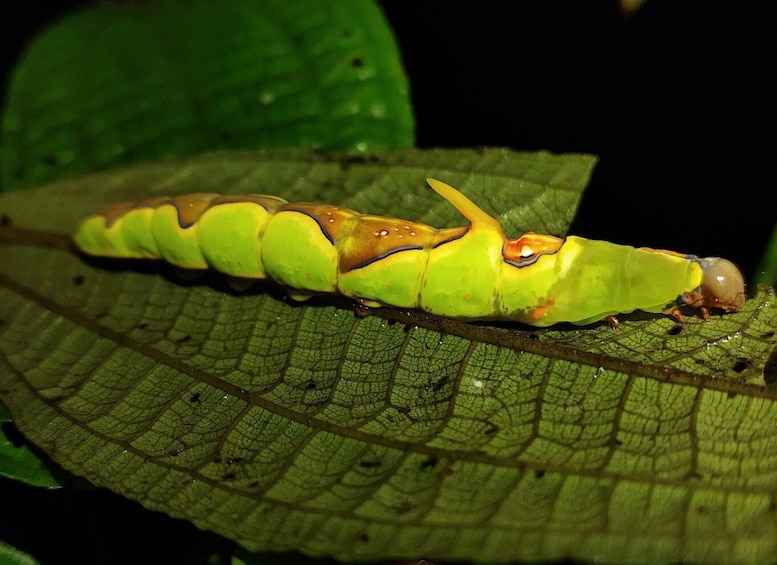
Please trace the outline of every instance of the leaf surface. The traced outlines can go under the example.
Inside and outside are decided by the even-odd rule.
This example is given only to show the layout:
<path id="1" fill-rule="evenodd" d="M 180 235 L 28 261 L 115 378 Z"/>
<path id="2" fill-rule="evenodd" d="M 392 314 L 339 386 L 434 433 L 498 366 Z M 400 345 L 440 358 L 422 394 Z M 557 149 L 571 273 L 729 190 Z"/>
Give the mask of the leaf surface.
<path id="1" fill-rule="evenodd" d="M 55 247 L 14 243 L 7 230 L 0 256 L 0 397 L 9 405 L 19 428 L 63 466 L 146 505 L 218 532 L 255 551 L 295 550 L 344 559 L 428 558 L 491 561 L 575 558 L 615 563 L 669 561 L 767 563 L 777 559 L 777 393 L 763 382 L 773 380 L 776 325 L 773 293 L 765 288 L 739 312 L 705 321 L 693 318 L 680 330 L 669 317 L 636 314 L 623 318 L 620 332 L 605 325 L 541 330 L 512 325 L 468 324 L 385 308 L 366 318 L 356 317 L 345 301 L 324 298 L 294 305 L 269 284 L 244 294 L 231 293 L 219 276 L 184 284 L 159 264 L 89 261 Z M 438 226 L 463 224 L 454 211 L 422 184 L 430 175 L 459 187 L 501 221 L 510 234 L 527 229 L 564 233 L 594 160 L 587 156 L 502 151 L 410 151 L 352 157 L 271 150 L 250 153 L 218 154 L 103 173 L 0 198 L 0 209 L 15 227 L 66 233 L 95 205 L 156 194 L 216 190 L 229 193 L 272 192 L 288 199 L 340 203 L 364 212 L 419 219 Z"/>
<path id="2" fill-rule="evenodd" d="M 371 0 L 340 2 L 257 0 L 164 0 L 139 3 L 104 3 L 59 21 L 30 46 L 14 73 L 2 119 L 0 184 L 6 189 L 25 187 L 73 175 L 139 161 L 194 154 L 210 149 L 279 146 L 362 150 L 413 146 L 414 124 L 407 83 L 395 40 L 378 6 Z"/>

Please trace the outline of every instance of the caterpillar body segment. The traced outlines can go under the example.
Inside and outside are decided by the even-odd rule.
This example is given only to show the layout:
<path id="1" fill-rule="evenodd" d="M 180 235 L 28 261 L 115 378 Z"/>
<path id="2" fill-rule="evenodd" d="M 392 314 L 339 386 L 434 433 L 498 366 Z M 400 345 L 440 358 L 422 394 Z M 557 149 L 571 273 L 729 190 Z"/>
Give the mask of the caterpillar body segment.
<path id="1" fill-rule="evenodd" d="M 467 226 L 438 229 L 418 222 L 359 213 L 346 208 L 322 204 L 292 203 L 270 195 L 224 196 L 213 194 L 196 194 L 111 206 L 84 219 L 73 238 L 80 250 L 91 255 L 128 258 L 161 259 L 184 269 L 213 269 L 239 279 L 273 279 L 298 300 L 317 294 L 339 293 L 369 307 L 389 306 L 419 309 L 442 316 L 467 319 L 511 320 L 544 327 L 564 321 L 582 325 L 638 309 L 653 313 L 675 311 L 678 303 L 701 309 L 706 318 L 709 307 L 735 312 L 744 302 L 744 284 L 740 272 L 728 261 L 717 258 L 702 259 L 669 251 L 638 248 L 570 236 L 564 239 L 529 232 L 515 239 L 506 238 L 500 223 L 451 186 L 430 178 L 429 185 L 470 221 Z"/>

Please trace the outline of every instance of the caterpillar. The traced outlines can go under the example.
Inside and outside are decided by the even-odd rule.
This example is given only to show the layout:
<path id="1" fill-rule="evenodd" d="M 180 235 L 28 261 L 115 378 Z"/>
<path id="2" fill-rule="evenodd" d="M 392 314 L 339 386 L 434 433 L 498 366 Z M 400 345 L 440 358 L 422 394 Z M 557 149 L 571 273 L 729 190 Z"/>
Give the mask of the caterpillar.
<path id="1" fill-rule="evenodd" d="M 422 223 L 367 214 L 332 205 L 287 202 L 279 197 L 261 195 L 225 196 L 208 193 L 159 198 L 110 206 L 83 219 L 73 237 L 78 250 L 90 255 L 124 258 L 162 259 L 182 269 L 214 269 L 236 280 L 272 279 L 298 301 L 318 294 L 339 293 L 368 308 L 387 306 L 416 309 L 440 316 L 471 320 L 508 320 L 542 327 L 564 322 L 582 325 L 605 319 L 617 325 L 616 314 L 640 310 L 653 313 L 667 313 L 684 322 L 678 306 L 696 307 L 707 320 L 711 309 L 736 312 L 745 301 L 743 276 L 732 262 L 717 257 L 701 258 L 670 251 L 631 247 L 574 236 L 564 238 L 528 232 L 513 240 L 506 237 L 499 222 L 454 188 L 436 179 L 426 179 L 431 188 L 467 218 L 469 225 L 438 229 Z"/>

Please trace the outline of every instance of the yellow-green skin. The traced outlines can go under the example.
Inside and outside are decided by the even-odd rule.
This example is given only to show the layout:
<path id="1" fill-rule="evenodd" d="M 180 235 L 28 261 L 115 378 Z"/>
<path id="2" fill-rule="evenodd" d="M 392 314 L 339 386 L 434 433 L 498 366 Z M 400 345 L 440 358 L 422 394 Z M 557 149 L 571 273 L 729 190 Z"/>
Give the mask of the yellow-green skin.
<path id="1" fill-rule="evenodd" d="M 698 289 L 703 278 L 698 259 L 669 252 L 629 247 L 572 236 L 562 239 L 528 233 L 516 240 L 507 240 L 499 223 L 452 187 L 429 178 L 430 186 L 459 210 L 471 222 L 465 227 L 436 229 L 427 225 L 393 218 L 366 215 L 330 205 L 292 204 L 271 196 L 220 197 L 210 193 L 118 205 L 85 218 L 73 238 L 80 250 L 91 255 L 131 258 L 160 258 L 185 269 L 214 269 L 236 278 L 274 280 L 298 300 L 322 293 L 339 293 L 371 307 L 388 306 L 419 309 L 438 315 L 455 318 L 512 320 L 543 327 L 562 322 L 584 324 L 637 309 L 653 312 L 664 312 L 686 293 Z M 545 243 L 544 252 L 533 244 Z"/>

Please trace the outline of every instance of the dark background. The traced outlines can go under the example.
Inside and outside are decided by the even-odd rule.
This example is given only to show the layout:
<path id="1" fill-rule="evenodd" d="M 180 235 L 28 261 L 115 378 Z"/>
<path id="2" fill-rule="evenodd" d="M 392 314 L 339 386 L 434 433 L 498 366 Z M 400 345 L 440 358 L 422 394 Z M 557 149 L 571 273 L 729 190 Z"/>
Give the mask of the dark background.
<path id="1" fill-rule="evenodd" d="M 587 237 L 731 258 L 751 277 L 777 218 L 774 196 L 777 171 L 777 3 L 765 1 L 650 0 L 639 13 L 625 18 L 615 3 L 572 0 L 456 3 L 439 1 L 386 1 L 380 2 L 399 42 L 412 90 L 417 123 L 417 144 L 422 147 L 506 146 L 522 150 L 546 149 L 558 152 L 587 152 L 599 155 L 601 159 L 571 231 Z M 192 525 L 142 511 L 139 506 L 99 490 L 79 497 L 67 492 L 48 493 L 0 480 L 0 534 L 49 563 L 65 562 L 52 539 L 71 539 L 71 550 L 95 552 L 80 556 L 79 562 L 102 562 L 106 546 L 112 562 L 197 563 L 218 537 L 200 535 Z M 0 6 L 1 31 L 0 80 L 4 86 L 22 49 L 47 22 L 87 2 L 66 0 L 53 5 L 40 0 L 16 2 Z M 146 553 L 153 541 L 160 541 L 163 553 Z"/>

